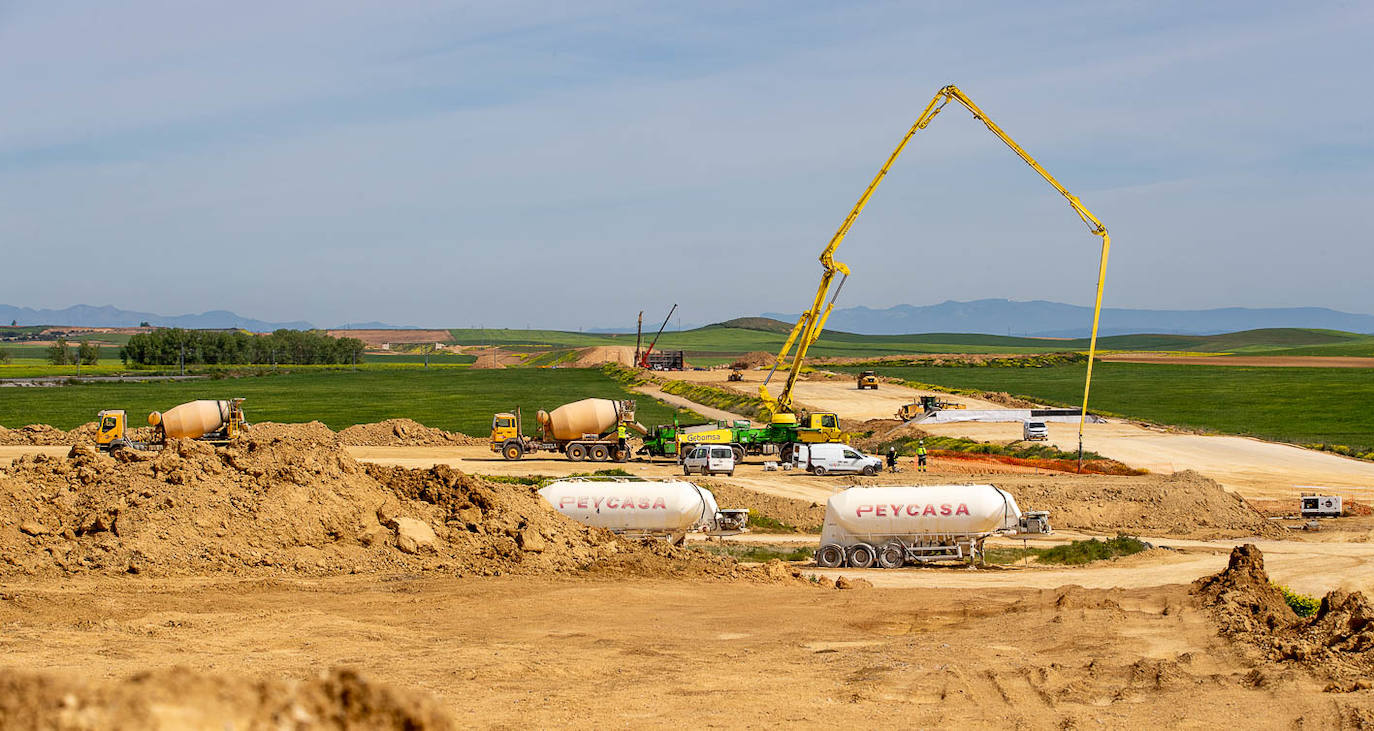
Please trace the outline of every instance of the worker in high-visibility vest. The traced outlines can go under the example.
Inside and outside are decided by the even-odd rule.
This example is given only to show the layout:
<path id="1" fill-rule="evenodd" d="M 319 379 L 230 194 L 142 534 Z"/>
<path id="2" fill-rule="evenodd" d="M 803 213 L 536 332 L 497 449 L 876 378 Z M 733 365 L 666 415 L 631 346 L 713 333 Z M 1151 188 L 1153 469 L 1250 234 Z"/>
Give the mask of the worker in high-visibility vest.
<path id="1" fill-rule="evenodd" d="M 622 422 L 617 425 L 618 448 L 621 461 L 628 460 L 629 454 L 627 443 L 627 430 L 625 424 Z"/>
<path id="2" fill-rule="evenodd" d="M 916 450 L 918 470 L 920 472 L 927 472 L 927 451 L 924 445 L 923 439 L 920 440 L 918 440 L 918 446 Z"/>

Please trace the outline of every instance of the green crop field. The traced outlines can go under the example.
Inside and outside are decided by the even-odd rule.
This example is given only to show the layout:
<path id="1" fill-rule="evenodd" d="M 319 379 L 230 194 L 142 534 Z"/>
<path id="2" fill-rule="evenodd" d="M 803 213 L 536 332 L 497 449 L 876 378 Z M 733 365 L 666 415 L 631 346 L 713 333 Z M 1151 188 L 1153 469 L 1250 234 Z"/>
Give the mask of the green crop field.
<path id="1" fill-rule="evenodd" d="M 534 411 L 589 397 L 638 400 L 638 420 L 648 426 L 673 421 L 673 407 L 625 390 L 622 385 L 595 369 L 527 369 L 475 370 L 459 367 L 411 368 L 348 370 L 317 370 L 184 382 L 100 383 L 38 388 L 7 388 L 0 396 L 0 425 L 12 428 L 31 423 L 46 423 L 66 430 L 93 420 L 100 409 L 119 408 L 129 410 L 136 425 L 149 411 L 166 409 L 186 401 L 204 398 L 246 397 L 244 408 L 250 421 L 300 422 L 318 420 L 334 429 L 392 418 L 410 418 L 430 426 L 480 436 L 489 434 L 492 413 L 522 407 L 526 415 L 526 429 L 532 433 Z M 688 412 L 681 419 L 702 420 Z"/>
<path id="2" fill-rule="evenodd" d="M 1332 443 L 1368 448 L 1374 445 L 1374 420 L 1369 417 L 1369 405 L 1374 403 L 1374 378 L 1367 369 L 1210 366 L 1100 362 L 1095 365 L 1090 408 L 1154 422 L 1296 443 Z M 1007 392 L 1038 400 L 1074 405 L 1081 403 L 1085 365 L 1014 369 L 992 368 L 894 367 L 880 369 L 882 375 L 945 387 Z"/>

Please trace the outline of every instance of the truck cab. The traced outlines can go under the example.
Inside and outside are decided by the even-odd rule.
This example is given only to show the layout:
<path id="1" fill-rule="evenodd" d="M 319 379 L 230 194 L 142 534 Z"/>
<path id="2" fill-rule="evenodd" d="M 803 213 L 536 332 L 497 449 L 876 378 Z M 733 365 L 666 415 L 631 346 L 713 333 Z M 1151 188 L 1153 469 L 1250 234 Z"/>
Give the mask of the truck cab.
<path id="1" fill-rule="evenodd" d="M 126 441 L 125 435 L 127 423 L 125 410 L 103 410 L 98 413 L 98 426 L 96 438 L 97 449 L 103 451 L 109 451 L 123 446 Z"/>
<path id="2" fill-rule="evenodd" d="M 524 449 L 521 437 L 518 414 L 503 412 L 494 414 L 493 419 L 490 440 L 490 451 L 501 453 L 507 460 L 516 460 L 523 457 Z"/>
<path id="3" fill-rule="evenodd" d="M 808 415 L 803 425 L 798 431 L 798 441 L 805 443 L 833 443 L 845 441 L 845 437 L 839 425 L 839 420 L 837 415 L 833 413 L 816 413 Z"/>

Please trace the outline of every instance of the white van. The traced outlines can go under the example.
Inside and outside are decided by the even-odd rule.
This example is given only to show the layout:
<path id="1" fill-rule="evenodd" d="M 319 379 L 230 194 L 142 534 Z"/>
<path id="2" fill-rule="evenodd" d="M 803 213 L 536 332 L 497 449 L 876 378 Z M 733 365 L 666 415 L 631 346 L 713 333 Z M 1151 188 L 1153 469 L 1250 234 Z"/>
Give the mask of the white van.
<path id="1" fill-rule="evenodd" d="M 793 452 L 796 465 L 818 475 L 834 473 L 861 473 L 867 475 L 876 475 L 883 468 L 883 460 L 877 457 L 867 456 L 847 444 L 835 443 L 822 443 L 806 445 L 796 445 Z"/>
<path id="2" fill-rule="evenodd" d="M 705 475 L 724 474 L 732 476 L 735 468 L 735 454 L 729 445 L 700 445 L 692 448 L 682 460 L 684 475 L 690 475 L 693 471 Z"/>
<path id="3" fill-rule="evenodd" d="M 1023 435 L 1022 439 L 1025 441 L 1043 441 L 1048 440 L 1049 434 L 1047 426 L 1045 422 L 1037 421 L 1025 421 L 1023 424 Z"/>

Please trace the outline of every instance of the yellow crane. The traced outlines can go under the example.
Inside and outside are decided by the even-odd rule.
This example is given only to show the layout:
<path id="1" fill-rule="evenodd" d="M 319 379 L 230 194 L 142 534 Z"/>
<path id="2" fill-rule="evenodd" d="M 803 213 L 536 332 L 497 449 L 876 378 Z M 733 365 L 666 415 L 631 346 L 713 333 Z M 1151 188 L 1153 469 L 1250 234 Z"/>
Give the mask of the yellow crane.
<path id="1" fill-rule="evenodd" d="M 1064 197 L 1092 234 L 1101 238 L 1101 250 L 1089 354 L 1078 436 L 1081 460 L 1083 434 L 1110 242 L 1109 234 L 1104 224 L 1028 153 L 999 127 L 958 87 L 951 84 L 940 89 L 901 140 L 860 197 L 819 257 L 824 271 L 811 307 L 802 314 L 783 345 L 768 376 L 759 389 L 760 396 L 775 414 L 791 410 L 793 389 L 809 348 L 819 337 L 850 271 L 845 264 L 834 259 L 834 254 L 874 192 L 913 136 L 928 125 L 950 102 L 956 102 L 964 107 Z M 788 362 L 789 354 L 791 359 L 787 381 L 779 395 L 774 399 L 766 387 L 776 371 Z M 834 280 L 837 274 L 841 276 L 837 285 Z"/>

